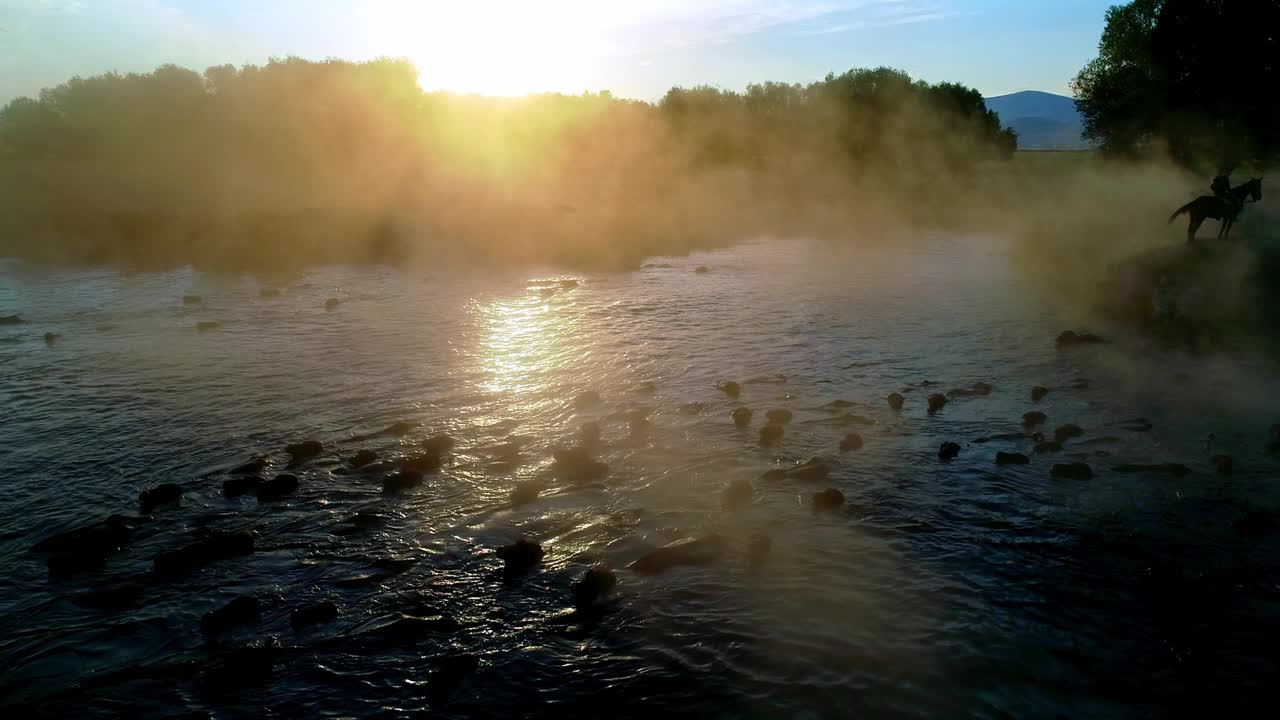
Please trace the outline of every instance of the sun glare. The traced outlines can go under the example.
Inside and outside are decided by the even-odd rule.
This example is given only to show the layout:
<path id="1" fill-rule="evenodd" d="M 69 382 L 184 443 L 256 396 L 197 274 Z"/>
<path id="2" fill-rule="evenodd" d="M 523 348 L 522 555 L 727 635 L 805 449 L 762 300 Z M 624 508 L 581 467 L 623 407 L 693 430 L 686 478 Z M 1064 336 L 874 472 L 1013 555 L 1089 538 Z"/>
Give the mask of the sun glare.
<path id="1" fill-rule="evenodd" d="M 369 40 L 373 53 L 404 56 L 413 61 L 420 71 L 420 83 L 424 89 L 507 96 L 553 91 L 571 93 L 597 89 L 600 80 L 596 75 L 597 60 L 609 50 L 607 38 L 617 19 L 609 14 L 607 3 L 574 2 L 533 3 L 465 2 L 404 2 L 377 4 L 370 19 Z"/>

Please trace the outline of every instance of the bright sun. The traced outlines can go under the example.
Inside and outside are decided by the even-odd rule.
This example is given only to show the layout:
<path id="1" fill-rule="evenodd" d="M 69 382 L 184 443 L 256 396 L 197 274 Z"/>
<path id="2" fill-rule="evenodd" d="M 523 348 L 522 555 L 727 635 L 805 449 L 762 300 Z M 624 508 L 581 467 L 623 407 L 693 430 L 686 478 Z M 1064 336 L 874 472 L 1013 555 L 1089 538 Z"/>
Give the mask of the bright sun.
<path id="1" fill-rule="evenodd" d="M 372 5 L 367 35 L 375 53 L 406 56 L 419 68 L 422 88 L 507 96 L 549 91 L 575 93 L 599 87 L 593 61 L 607 50 L 606 36 L 610 27 L 609 4 L 574 0 L 569 2 L 423 2 L 400 0 Z"/>

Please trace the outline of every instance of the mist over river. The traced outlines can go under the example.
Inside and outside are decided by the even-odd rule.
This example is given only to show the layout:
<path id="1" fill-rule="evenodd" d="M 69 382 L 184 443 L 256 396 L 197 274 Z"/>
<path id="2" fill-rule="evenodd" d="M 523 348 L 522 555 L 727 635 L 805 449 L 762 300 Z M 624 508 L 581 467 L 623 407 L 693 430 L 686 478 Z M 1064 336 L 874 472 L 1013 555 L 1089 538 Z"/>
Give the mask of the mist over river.
<path id="1" fill-rule="evenodd" d="M 0 327 L 0 696 L 11 717 L 522 717 L 1148 717 L 1249 715 L 1280 702 L 1280 480 L 1280 461 L 1266 450 L 1268 426 L 1280 420 L 1280 382 L 1272 360 L 1244 353 L 1194 357 L 1155 348 L 1112 328 L 1089 326 L 1115 342 L 1055 350 L 1054 336 L 1084 322 L 1074 299 L 1049 296 L 1014 269 L 1009 246 L 996 238 L 922 235 L 862 248 L 799 240 L 761 240 L 685 257 L 655 258 L 636 271 L 594 275 L 554 268 L 494 271 L 335 266 L 280 280 L 179 271 L 48 270 L 0 260 L 0 315 L 19 313 L 28 323 Z M 162 507 L 101 570 L 52 579 L 37 541 L 118 513 L 137 515 L 139 491 L 171 481 L 186 490 L 178 507 Z M 282 472 L 285 443 L 319 439 L 327 453 L 298 469 L 299 490 L 277 503 L 222 496 L 227 469 L 263 454 Z M 380 475 L 350 472 L 348 460 L 360 448 L 391 459 L 439 432 L 457 440 L 443 468 L 403 494 L 383 494 Z M 554 447 L 571 446 L 584 422 L 600 422 L 607 477 L 581 486 L 550 478 L 538 500 L 512 507 L 515 483 L 547 477 Z M 152 558 L 212 530 L 254 529 L 257 550 L 174 578 L 153 575 Z M 713 532 L 728 540 L 720 561 L 646 576 L 625 567 L 656 546 Z M 592 613 L 573 613 L 569 586 L 600 560 L 616 570 L 618 586 Z M 1044 433 L 1072 422 L 1085 430 L 1057 452 L 1033 453 L 1033 439 L 975 440 L 1020 432 L 1023 412 L 1045 412 Z M 240 594 L 261 599 L 261 617 L 208 642 L 200 618 Z M 527 575 L 504 580 L 496 549 L 523 536 L 541 542 L 546 555 Z M 763 472 L 819 456 L 832 464 L 825 480 L 761 480 Z M 84 607 L 84 593 L 123 581 L 141 589 L 122 607 Z M 280 646 L 259 671 L 222 681 L 248 643 Z M 326 599 L 338 607 L 338 618 L 294 631 L 289 610 Z M 767 409 L 794 412 L 779 446 L 758 443 Z M 754 502 L 738 511 L 722 508 L 722 488 L 740 478 L 754 483 Z M 994 387 L 989 396 L 958 396 L 931 415 L 925 397 L 982 382 Z M 379 631 L 405 615 L 443 619 L 414 637 Z M 814 513 L 809 496 L 830 487 L 845 494 L 839 511 Z M 1051 464 L 1088 462 L 1091 479 L 1051 478 Z M 442 691 L 442 669 L 462 655 L 479 661 Z M 765 532 L 773 545 L 763 564 L 748 563 L 749 538 Z M 1116 471 L 1117 465 L 1183 463 L 1190 473 Z M 400 422 L 419 423 L 406 434 L 354 439 Z M 998 451 L 1026 453 L 1030 464 L 996 466 Z M 741 405 L 756 411 L 745 431 L 729 419 Z M 1233 474 L 1218 475 L 1211 456 L 1231 455 Z M 841 453 L 841 437 L 855 430 L 865 443 Z M 580 408 L 573 398 L 593 389 L 603 402 Z M 728 379 L 742 384 L 737 401 L 716 389 Z M 956 459 L 938 459 L 944 440 L 961 444 Z M 884 401 L 891 391 L 906 397 L 900 412 Z M 651 424 L 632 433 L 636 410 Z"/>

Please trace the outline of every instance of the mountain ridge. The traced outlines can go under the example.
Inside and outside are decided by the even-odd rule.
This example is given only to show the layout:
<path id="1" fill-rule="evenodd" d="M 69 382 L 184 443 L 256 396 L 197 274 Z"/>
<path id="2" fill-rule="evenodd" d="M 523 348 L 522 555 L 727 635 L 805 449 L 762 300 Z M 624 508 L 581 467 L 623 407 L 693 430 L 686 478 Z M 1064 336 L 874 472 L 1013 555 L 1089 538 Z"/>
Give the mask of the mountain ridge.
<path id="1" fill-rule="evenodd" d="M 1036 150 L 1041 149 L 1086 149 L 1092 146 L 1083 136 L 1083 119 L 1073 98 L 1037 90 L 1025 90 L 1008 94 L 984 98 L 987 107 L 997 113 L 1002 124 L 1018 133 L 1018 149 Z"/>

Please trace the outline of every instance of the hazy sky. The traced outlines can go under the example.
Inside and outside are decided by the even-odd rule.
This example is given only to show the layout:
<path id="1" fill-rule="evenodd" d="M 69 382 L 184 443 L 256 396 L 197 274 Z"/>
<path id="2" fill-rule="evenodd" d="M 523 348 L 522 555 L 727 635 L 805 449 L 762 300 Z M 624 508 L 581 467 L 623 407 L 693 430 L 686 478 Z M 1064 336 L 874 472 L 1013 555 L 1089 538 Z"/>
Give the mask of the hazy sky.
<path id="1" fill-rule="evenodd" d="M 260 63 L 273 56 L 362 59 L 383 55 L 409 58 L 420 68 L 423 87 L 495 94 L 609 89 L 619 95 L 653 99 L 673 85 L 713 84 L 735 89 L 761 79 L 806 82 L 849 68 L 889 65 L 930 81 L 961 81 L 990 96 L 1028 88 L 1067 94 L 1067 82 L 1095 52 L 1106 7 L 1116 0 L 155 0 L 0 0 L 0 103 L 79 75 L 150 70 L 166 62 L 201 70 L 210 65 Z"/>

